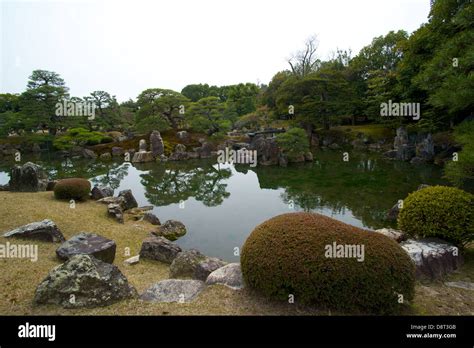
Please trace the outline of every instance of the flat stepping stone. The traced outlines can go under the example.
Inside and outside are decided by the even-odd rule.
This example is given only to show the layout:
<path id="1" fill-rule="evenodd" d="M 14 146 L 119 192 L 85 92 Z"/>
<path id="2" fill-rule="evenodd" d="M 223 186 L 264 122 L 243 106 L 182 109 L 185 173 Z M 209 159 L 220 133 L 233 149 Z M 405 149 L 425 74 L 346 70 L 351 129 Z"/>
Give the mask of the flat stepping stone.
<path id="1" fill-rule="evenodd" d="M 474 283 L 470 282 L 460 281 L 456 282 L 445 282 L 444 284 L 447 286 L 452 287 L 459 288 L 467 290 L 474 290 Z"/>
<path id="2" fill-rule="evenodd" d="M 242 289 L 244 286 L 240 263 L 232 263 L 219 268 L 208 275 L 206 282 L 207 285 L 220 284 L 224 285 L 234 290 Z"/>
<path id="3" fill-rule="evenodd" d="M 114 241 L 93 233 L 82 232 L 79 234 L 74 236 L 62 244 L 56 251 L 58 257 L 63 260 L 67 260 L 74 255 L 81 254 L 91 255 L 104 262 L 113 263 L 115 256 L 116 248 L 116 244 Z"/>
<path id="4" fill-rule="evenodd" d="M 153 285 L 143 293 L 140 297 L 143 301 L 159 302 L 173 302 L 184 303 L 193 301 L 196 296 L 206 287 L 203 281 L 195 280 L 167 279 L 159 282 Z"/>
<path id="5" fill-rule="evenodd" d="M 62 233 L 53 221 L 48 219 L 38 222 L 34 222 L 17 228 L 13 230 L 7 232 L 3 234 L 3 237 L 9 238 L 12 237 L 30 239 L 35 239 L 53 242 L 64 242 L 65 239 Z"/>

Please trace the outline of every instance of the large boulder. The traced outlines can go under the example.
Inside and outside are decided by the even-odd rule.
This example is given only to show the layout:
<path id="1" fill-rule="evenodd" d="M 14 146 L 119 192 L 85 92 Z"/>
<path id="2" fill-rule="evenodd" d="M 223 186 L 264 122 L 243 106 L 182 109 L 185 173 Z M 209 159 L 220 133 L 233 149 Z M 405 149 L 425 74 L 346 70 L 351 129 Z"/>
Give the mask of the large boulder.
<path id="1" fill-rule="evenodd" d="M 82 254 L 92 255 L 98 259 L 112 264 L 115 258 L 116 244 L 114 241 L 93 233 L 81 232 L 63 243 L 56 251 L 57 256 L 62 260 L 66 260 L 73 256 L 73 255 Z"/>
<path id="2" fill-rule="evenodd" d="M 158 217 L 154 214 L 150 212 L 145 212 L 142 219 L 144 220 L 142 221 L 146 221 L 153 225 L 161 225 L 161 223 Z"/>
<path id="3" fill-rule="evenodd" d="M 150 152 L 151 150 L 153 156 L 156 158 L 164 154 L 164 145 L 163 140 L 159 131 L 155 130 L 151 133 L 150 138 Z"/>
<path id="4" fill-rule="evenodd" d="M 186 146 L 182 144 L 177 144 L 175 147 L 174 152 L 170 155 L 169 159 L 170 161 L 174 161 L 187 160 L 189 157 L 187 152 L 186 151 Z"/>
<path id="5" fill-rule="evenodd" d="M 220 284 L 225 285 L 235 290 L 244 288 L 244 286 L 240 263 L 230 263 L 210 273 L 206 280 L 206 285 Z"/>
<path id="6" fill-rule="evenodd" d="M 227 263 L 217 258 L 213 258 L 202 254 L 198 251 L 193 249 L 182 252 L 174 259 L 170 267 L 170 274 L 171 278 L 190 278 L 205 281 L 211 272 L 226 265 Z"/>
<path id="7" fill-rule="evenodd" d="M 394 150 L 396 150 L 396 154 L 395 159 L 403 161 L 409 161 L 415 156 L 416 152 L 415 146 L 409 141 L 408 133 L 405 127 L 401 126 L 396 131 L 396 136 L 394 142 Z"/>
<path id="8" fill-rule="evenodd" d="M 152 236 L 145 239 L 142 244 L 140 252 L 140 258 L 150 259 L 155 260 L 169 264 L 171 264 L 178 255 L 182 250 L 179 246 L 171 242 L 167 239 L 163 237 Z"/>
<path id="9" fill-rule="evenodd" d="M 151 151 L 140 151 L 134 153 L 132 160 L 133 163 L 140 163 L 151 162 L 155 161 L 155 157 L 153 155 Z"/>
<path id="10" fill-rule="evenodd" d="M 126 190 L 124 190 L 119 192 L 118 197 L 122 197 L 124 199 L 123 206 L 124 210 L 128 210 L 133 208 L 138 207 L 138 204 L 130 189 Z"/>
<path id="11" fill-rule="evenodd" d="M 45 191 L 48 182 L 46 174 L 40 166 L 35 164 L 31 162 L 28 162 L 21 166 L 19 165 L 13 167 L 11 171 L 10 176 L 9 187 L 10 191 L 28 192 L 32 192 Z"/>
<path id="12" fill-rule="evenodd" d="M 458 249 L 458 248 L 441 240 L 434 238 L 425 238 L 427 239 L 416 240 L 410 239 L 400 244 L 402 247 L 408 254 L 416 265 L 416 275 L 418 278 L 439 279 L 445 275 L 459 268 L 463 261 Z"/>
<path id="13" fill-rule="evenodd" d="M 184 224 L 178 221 L 174 220 L 168 220 L 162 225 L 160 226 L 155 230 L 151 233 L 157 236 L 162 236 L 168 239 L 169 240 L 174 241 L 180 237 L 185 235 L 186 233 L 186 228 Z"/>
<path id="14" fill-rule="evenodd" d="M 90 255 L 80 254 L 73 256 L 64 263 L 52 269 L 49 274 L 38 286 L 35 293 L 34 304 L 55 304 L 67 308 L 94 307 L 109 305 L 121 300 L 136 297 L 138 294 L 118 268 L 110 263 L 104 262 Z"/>
<path id="15" fill-rule="evenodd" d="M 195 280 L 168 279 L 159 282 L 153 285 L 144 292 L 140 297 L 141 300 L 155 302 L 177 302 L 181 303 L 190 302 L 205 288 L 205 284 L 201 281 Z"/>
<path id="16" fill-rule="evenodd" d="M 213 149 L 212 144 L 207 142 L 203 142 L 201 146 L 201 147 L 195 149 L 195 150 L 199 155 L 200 158 L 208 158 L 212 157 L 212 153 Z"/>
<path id="17" fill-rule="evenodd" d="M 106 197 L 110 197 L 114 195 L 114 191 L 111 187 L 105 186 L 94 186 L 92 190 L 91 191 L 91 198 L 95 200 L 98 200 Z"/>
<path id="18" fill-rule="evenodd" d="M 257 150 L 257 155 L 258 163 L 264 165 L 275 165 L 279 163 L 280 153 L 280 149 L 277 143 L 275 138 L 266 138 L 262 135 L 256 135 L 252 140 L 250 144 L 250 150 Z"/>
<path id="19" fill-rule="evenodd" d="M 64 242 L 65 239 L 62 233 L 53 221 L 48 219 L 38 222 L 34 222 L 17 228 L 13 230 L 7 232 L 3 234 L 3 237 L 14 237 L 21 238 L 36 239 L 53 242 Z"/>

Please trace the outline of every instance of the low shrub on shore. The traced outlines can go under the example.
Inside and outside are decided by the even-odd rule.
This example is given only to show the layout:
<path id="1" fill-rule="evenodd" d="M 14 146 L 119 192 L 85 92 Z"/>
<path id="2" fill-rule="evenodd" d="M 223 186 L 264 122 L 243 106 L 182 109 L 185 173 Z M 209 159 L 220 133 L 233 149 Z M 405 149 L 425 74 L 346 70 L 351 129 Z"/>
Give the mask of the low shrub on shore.
<path id="1" fill-rule="evenodd" d="M 60 180 L 55 184 L 54 189 L 54 196 L 58 199 L 65 199 L 86 200 L 89 196 L 91 190 L 91 186 L 90 182 L 86 179 L 80 178 L 69 178 Z"/>
<path id="2" fill-rule="evenodd" d="M 318 214 L 308 213 L 291 213 L 277 216 L 257 226 L 247 239 L 242 249 L 241 262 L 243 276 L 247 284 L 261 293 L 271 298 L 288 301 L 292 294 L 296 303 L 312 303 L 325 308 L 351 312 L 383 314 L 397 313 L 403 307 L 401 302 L 411 301 L 414 295 L 415 275 L 415 267 L 408 255 L 396 242 L 382 235 L 357 228 Z M 341 256 L 339 246 L 359 247 L 362 252 L 361 258 L 348 257 L 347 253 Z M 336 245 L 338 250 L 327 254 Z"/>

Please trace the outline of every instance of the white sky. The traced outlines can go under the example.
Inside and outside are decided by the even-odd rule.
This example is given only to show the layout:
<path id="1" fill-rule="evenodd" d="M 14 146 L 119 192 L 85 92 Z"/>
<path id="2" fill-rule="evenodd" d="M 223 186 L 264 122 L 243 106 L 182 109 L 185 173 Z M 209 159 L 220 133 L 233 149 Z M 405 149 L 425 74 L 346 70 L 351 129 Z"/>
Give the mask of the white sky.
<path id="1" fill-rule="evenodd" d="M 82 97 L 95 90 L 106 90 L 121 101 L 135 97 L 146 88 L 167 88 L 179 91 L 189 83 L 206 83 L 213 85 L 225 85 L 243 82 L 268 83 L 276 72 L 288 68 L 286 58 L 302 47 L 306 37 L 317 33 L 320 42 L 319 57 L 325 59 L 338 48 L 345 49 L 351 48 L 354 55 L 376 36 L 385 35 L 388 31 L 403 29 L 410 33 L 426 22 L 429 10 L 429 0 L 193 0 L 119 1 L 115 0 L 89 1 L 18 1 L 0 0 L 0 93 L 19 93 L 25 90 L 29 74 L 36 69 L 52 70 L 63 76 L 72 95 Z"/>

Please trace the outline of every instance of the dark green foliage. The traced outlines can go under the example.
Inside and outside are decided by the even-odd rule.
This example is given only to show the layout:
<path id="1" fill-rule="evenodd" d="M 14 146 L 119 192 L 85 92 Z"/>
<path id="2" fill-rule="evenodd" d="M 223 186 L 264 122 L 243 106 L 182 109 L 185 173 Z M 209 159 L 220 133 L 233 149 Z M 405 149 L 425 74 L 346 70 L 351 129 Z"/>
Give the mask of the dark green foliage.
<path id="1" fill-rule="evenodd" d="M 277 142 L 284 153 L 290 160 L 302 155 L 309 151 L 309 142 L 306 134 L 304 130 L 300 128 L 292 128 L 286 132 L 277 135 Z"/>
<path id="2" fill-rule="evenodd" d="M 54 187 L 54 194 L 55 198 L 60 199 L 67 199 L 84 200 L 88 199 L 91 190 L 91 186 L 90 182 L 86 179 L 80 178 L 69 178 L 67 179 L 63 179 L 58 181 Z"/>
<path id="3" fill-rule="evenodd" d="M 54 140 L 53 144 L 55 148 L 62 150 L 67 150 L 72 148 L 75 146 L 89 146 L 112 142 L 113 140 L 111 137 L 100 132 L 93 131 L 91 132 L 84 128 L 71 128 L 66 134 L 58 137 Z"/>
<path id="4" fill-rule="evenodd" d="M 474 182 L 474 121 L 465 121 L 456 127 L 454 133 L 455 141 L 461 145 L 463 150 L 458 153 L 457 161 L 450 161 L 445 167 L 445 174 L 449 181 L 458 187 L 462 188 L 463 186 Z"/>
<path id="5" fill-rule="evenodd" d="M 396 242 L 382 235 L 357 228 L 318 214 L 308 213 L 291 213 L 277 216 L 257 226 L 247 239 L 242 249 L 241 264 L 244 279 L 248 285 L 270 298 L 288 301 L 289 295 L 294 295 L 295 303 L 312 303 L 324 308 L 340 310 L 345 313 L 352 312 L 383 314 L 397 313 L 403 306 L 398 302 L 399 294 L 403 295 L 404 301 L 411 301 L 414 295 L 415 267 L 408 255 Z M 326 246 L 336 244 L 364 245 L 365 255 L 364 261 L 360 262 L 355 258 L 326 258 Z"/>
<path id="6" fill-rule="evenodd" d="M 398 217 L 398 224 L 400 229 L 412 236 L 427 237 L 437 237 L 455 244 L 459 246 L 462 246 L 474 240 L 474 195 L 456 188 L 441 186 L 433 186 L 412 193 L 403 201 L 403 206 Z"/>

